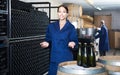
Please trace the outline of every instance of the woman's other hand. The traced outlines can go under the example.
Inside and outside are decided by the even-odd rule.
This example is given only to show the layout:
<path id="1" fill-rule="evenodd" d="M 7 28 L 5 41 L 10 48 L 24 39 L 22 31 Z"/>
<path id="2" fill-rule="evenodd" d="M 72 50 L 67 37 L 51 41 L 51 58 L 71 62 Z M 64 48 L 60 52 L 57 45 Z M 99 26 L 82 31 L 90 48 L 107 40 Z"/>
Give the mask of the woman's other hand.
<path id="1" fill-rule="evenodd" d="M 73 49 L 75 45 L 75 42 L 69 42 L 68 46 Z"/>
<path id="2" fill-rule="evenodd" d="M 49 45 L 49 43 L 45 41 L 43 42 L 41 42 L 40 45 L 42 48 L 47 48 Z"/>

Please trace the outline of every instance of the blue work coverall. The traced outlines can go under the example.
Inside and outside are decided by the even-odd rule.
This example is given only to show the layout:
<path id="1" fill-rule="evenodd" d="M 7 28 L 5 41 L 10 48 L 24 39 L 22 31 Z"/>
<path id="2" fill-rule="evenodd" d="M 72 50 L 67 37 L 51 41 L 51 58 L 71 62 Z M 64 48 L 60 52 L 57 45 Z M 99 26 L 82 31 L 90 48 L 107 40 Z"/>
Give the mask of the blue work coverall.
<path id="1" fill-rule="evenodd" d="M 105 54 L 105 52 L 109 50 L 110 50 L 109 43 L 108 30 L 106 26 L 104 25 L 102 25 L 101 28 L 101 30 L 98 30 L 98 34 L 99 33 L 96 37 L 95 35 L 96 40 L 98 38 L 100 38 L 99 42 L 99 46 L 100 56 L 106 55 Z"/>
<path id="2" fill-rule="evenodd" d="M 68 43 L 72 41 L 74 41 L 76 44 L 76 48 L 78 44 L 78 42 L 77 33 L 75 27 L 67 20 L 65 25 L 60 31 L 59 22 L 60 21 L 54 22 L 49 24 L 47 29 L 46 36 L 46 41 L 49 42 L 50 46 L 50 66 L 49 70 L 48 75 L 56 75 L 57 73 L 58 64 L 65 61 L 72 61 L 73 59 L 73 55 L 71 50 L 72 49 L 68 47 Z"/>

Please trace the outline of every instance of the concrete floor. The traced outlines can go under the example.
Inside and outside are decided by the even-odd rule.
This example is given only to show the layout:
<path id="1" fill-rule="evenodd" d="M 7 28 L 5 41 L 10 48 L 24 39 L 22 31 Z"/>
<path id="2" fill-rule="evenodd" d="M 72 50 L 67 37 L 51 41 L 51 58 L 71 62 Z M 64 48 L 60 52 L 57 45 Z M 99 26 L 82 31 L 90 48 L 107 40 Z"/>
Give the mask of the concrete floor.
<path id="1" fill-rule="evenodd" d="M 120 56 L 120 49 L 112 49 L 105 54 L 108 55 Z"/>
<path id="2" fill-rule="evenodd" d="M 106 51 L 106 56 L 120 56 L 120 49 L 113 49 L 109 50 L 107 53 Z M 98 49 L 97 52 L 98 50 L 98 55 L 96 55 L 96 60 L 98 60 L 100 56 Z"/>

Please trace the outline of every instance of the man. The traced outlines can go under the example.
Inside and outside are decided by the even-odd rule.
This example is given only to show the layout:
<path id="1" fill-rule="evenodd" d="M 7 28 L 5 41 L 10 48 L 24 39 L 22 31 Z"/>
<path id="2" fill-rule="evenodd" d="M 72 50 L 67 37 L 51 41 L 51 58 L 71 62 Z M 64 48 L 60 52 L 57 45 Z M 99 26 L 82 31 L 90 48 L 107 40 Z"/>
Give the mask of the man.
<path id="1" fill-rule="evenodd" d="M 101 38 L 99 40 L 99 48 L 100 56 L 105 56 L 106 55 L 106 51 L 110 50 L 109 43 L 108 30 L 105 24 L 105 22 L 106 21 L 102 20 L 101 21 L 100 28 L 102 29 L 97 31 L 99 34 L 95 36 L 96 40 L 97 38 Z"/>

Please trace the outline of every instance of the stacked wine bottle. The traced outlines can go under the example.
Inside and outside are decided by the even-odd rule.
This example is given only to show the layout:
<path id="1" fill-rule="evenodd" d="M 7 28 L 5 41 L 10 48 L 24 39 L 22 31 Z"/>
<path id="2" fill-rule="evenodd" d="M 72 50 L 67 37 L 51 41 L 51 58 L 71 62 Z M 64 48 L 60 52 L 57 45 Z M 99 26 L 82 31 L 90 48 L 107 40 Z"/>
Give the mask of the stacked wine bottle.
<path id="1" fill-rule="evenodd" d="M 89 44 L 85 43 L 81 44 L 83 43 L 79 43 L 79 48 L 77 58 L 77 64 L 78 66 L 82 66 L 86 68 L 91 67 L 95 67 L 96 65 L 96 58 L 94 50 L 94 44 L 92 43 Z"/>

